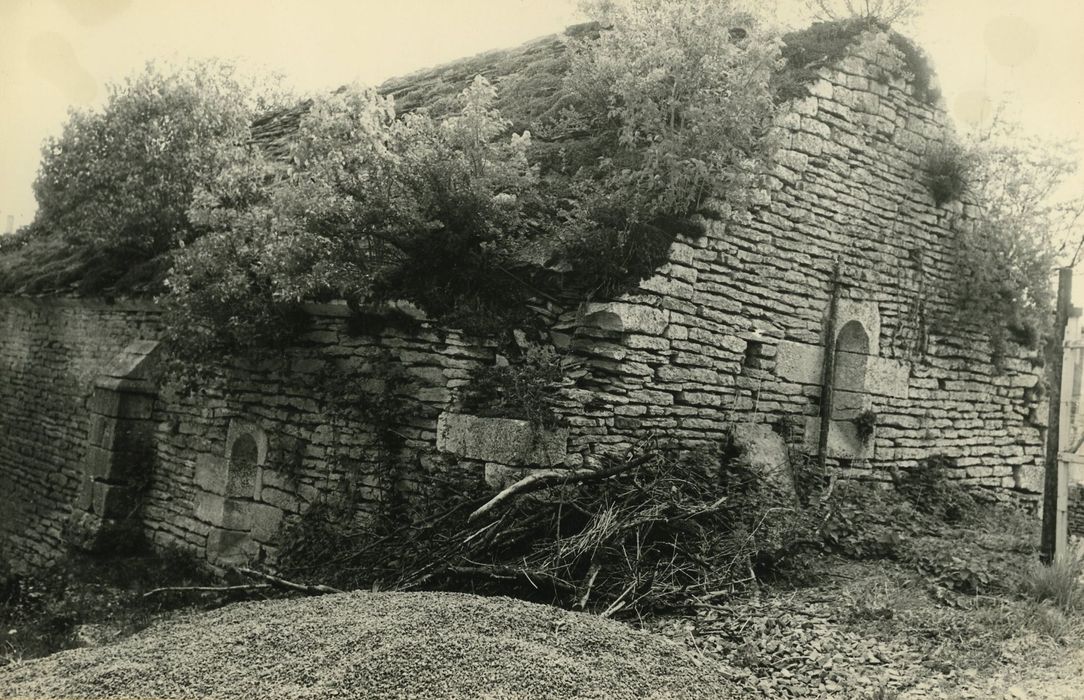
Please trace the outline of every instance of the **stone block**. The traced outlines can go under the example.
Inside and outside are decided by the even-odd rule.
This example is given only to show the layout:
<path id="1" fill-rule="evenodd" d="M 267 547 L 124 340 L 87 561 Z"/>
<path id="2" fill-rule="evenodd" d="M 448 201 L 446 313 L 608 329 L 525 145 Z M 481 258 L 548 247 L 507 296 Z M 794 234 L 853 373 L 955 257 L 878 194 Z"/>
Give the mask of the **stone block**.
<path id="1" fill-rule="evenodd" d="M 821 346 L 789 341 L 781 341 L 778 346 L 776 361 L 776 374 L 779 378 L 799 384 L 820 385 L 823 366 L 823 350 Z"/>
<path id="2" fill-rule="evenodd" d="M 91 414 L 88 429 L 88 444 L 109 449 L 112 447 L 116 429 L 116 420 L 114 417 L 97 414 Z"/>
<path id="3" fill-rule="evenodd" d="M 272 487 L 265 485 L 261 491 L 260 498 L 261 502 L 275 506 L 283 511 L 294 512 L 298 511 L 298 498 L 291 493 Z"/>
<path id="4" fill-rule="evenodd" d="M 910 365 L 893 359 L 883 358 L 871 355 L 867 360 L 866 375 L 866 389 L 869 393 L 903 399 L 908 399 L 909 393 Z"/>
<path id="5" fill-rule="evenodd" d="M 248 562 L 254 549 L 253 543 L 248 532 L 234 530 L 218 527 L 213 527 L 208 534 L 206 549 L 208 559 L 220 565 L 242 565 Z"/>
<path id="6" fill-rule="evenodd" d="M 610 302 L 606 303 L 593 303 L 588 305 L 580 325 L 618 332 L 632 332 L 657 336 L 661 335 L 669 322 L 669 312 L 645 305 L 620 302 Z"/>
<path id="7" fill-rule="evenodd" d="M 257 541 L 266 543 L 272 541 L 280 529 L 283 517 L 283 511 L 275 506 L 261 503 L 254 503 L 249 505 L 251 528 L 251 536 Z"/>
<path id="8" fill-rule="evenodd" d="M 563 462 L 567 452 L 568 429 L 544 430 L 531 425 L 528 421 L 504 418 L 489 418 L 444 412 L 438 417 L 437 434 L 437 450 L 467 458 L 516 466 L 536 465 L 541 466 L 554 466 Z"/>
<path id="9" fill-rule="evenodd" d="M 93 507 L 93 498 L 94 492 L 93 485 L 94 483 L 90 476 L 83 476 L 81 481 L 77 498 L 74 505 L 75 509 L 88 512 L 92 511 Z"/>
<path id="10" fill-rule="evenodd" d="M 195 517 L 199 520 L 214 526 L 237 530 L 247 530 L 251 525 L 251 516 L 250 509 L 252 502 L 228 498 L 205 492 L 199 492 L 196 497 Z"/>
<path id="11" fill-rule="evenodd" d="M 87 476 L 103 480 L 120 480 L 119 475 L 115 474 L 116 455 L 112 450 L 93 445 L 88 445 L 85 450 L 83 464 L 84 472 Z"/>
<path id="12" fill-rule="evenodd" d="M 1044 470 L 1043 466 L 1034 464 L 1027 464 L 1023 465 L 1018 465 L 1013 467 L 1013 475 L 1014 487 L 1019 490 L 1032 493 L 1042 493 L 1044 485 Z"/>
<path id="13" fill-rule="evenodd" d="M 142 379 L 152 379 L 157 373 L 161 353 L 159 341 L 153 340 L 137 340 L 128 345 L 116 355 L 107 367 L 103 370 L 102 375 L 117 378 Z"/>
<path id="14" fill-rule="evenodd" d="M 838 335 L 845 325 L 853 321 L 859 322 L 867 335 L 869 344 L 868 351 L 871 356 L 880 356 L 880 317 L 878 305 L 874 302 L 868 302 L 845 299 L 840 299 L 837 309 L 835 333 Z"/>
<path id="15" fill-rule="evenodd" d="M 875 434 L 865 441 L 858 436 L 857 428 L 853 421 L 841 420 L 832 420 L 828 432 L 827 457 L 839 459 L 866 460 L 875 458 Z M 821 418 L 816 416 L 806 416 L 803 450 L 808 454 L 816 454 L 818 447 Z"/>
<path id="16" fill-rule="evenodd" d="M 119 415 L 121 406 L 122 396 L 119 392 L 108 389 L 96 387 L 92 393 L 88 400 L 87 407 L 90 412 L 105 416 L 110 416 L 114 417 Z"/>
<path id="17" fill-rule="evenodd" d="M 196 459 L 194 469 L 194 482 L 197 487 L 209 493 L 223 496 L 227 495 L 228 473 L 227 466 L 222 459 L 213 456 L 202 452 Z"/>

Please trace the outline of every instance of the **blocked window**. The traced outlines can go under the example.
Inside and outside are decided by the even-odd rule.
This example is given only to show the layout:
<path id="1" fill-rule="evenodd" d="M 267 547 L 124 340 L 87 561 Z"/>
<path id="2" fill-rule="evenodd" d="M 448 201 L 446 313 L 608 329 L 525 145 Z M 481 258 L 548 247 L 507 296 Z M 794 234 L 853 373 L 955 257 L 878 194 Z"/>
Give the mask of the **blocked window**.
<path id="1" fill-rule="evenodd" d="M 243 433 L 235 439 L 230 448 L 228 467 L 227 496 L 233 498 L 253 498 L 255 491 L 259 452 L 255 437 L 250 433 Z"/>
<path id="2" fill-rule="evenodd" d="M 869 337 L 863 325 L 857 320 L 851 320 L 844 325 L 837 336 L 834 384 L 836 395 L 833 402 L 833 419 L 850 419 L 863 409 L 867 367 L 870 349 Z"/>

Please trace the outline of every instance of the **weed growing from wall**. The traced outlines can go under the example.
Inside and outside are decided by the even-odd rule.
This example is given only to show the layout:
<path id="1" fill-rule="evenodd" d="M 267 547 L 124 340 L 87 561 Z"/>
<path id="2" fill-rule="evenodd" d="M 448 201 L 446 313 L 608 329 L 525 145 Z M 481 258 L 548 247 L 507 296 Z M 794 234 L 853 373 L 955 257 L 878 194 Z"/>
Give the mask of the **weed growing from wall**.
<path id="1" fill-rule="evenodd" d="M 867 409 L 861 412 L 854 420 L 857 435 L 861 441 L 867 442 L 873 437 L 878 420 L 878 415 L 875 411 Z"/>
<path id="2" fill-rule="evenodd" d="M 464 411 L 480 416 L 513 418 L 527 420 L 537 429 L 549 429 L 557 427 L 561 422 L 551 407 L 551 400 L 554 389 L 564 379 L 561 358 L 551 347 L 529 346 L 515 363 L 480 368 L 472 374 L 471 382 L 464 390 L 462 401 Z"/>
<path id="3" fill-rule="evenodd" d="M 970 158 L 963 148 L 955 144 L 946 144 L 928 154 L 922 166 L 922 182 L 938 207 L 950 202 L 958 201 L 967 189 L 972 168 Z"/>

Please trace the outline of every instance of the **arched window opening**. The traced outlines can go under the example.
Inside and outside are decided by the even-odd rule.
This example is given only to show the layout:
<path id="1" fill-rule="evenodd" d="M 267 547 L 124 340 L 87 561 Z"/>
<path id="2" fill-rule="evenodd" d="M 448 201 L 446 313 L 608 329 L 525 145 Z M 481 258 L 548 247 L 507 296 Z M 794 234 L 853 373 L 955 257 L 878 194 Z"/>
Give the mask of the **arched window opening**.
<path id="1" fill-rule="evenodd" d="M 837 335 L 834 386 L 836 393 L 832 411 L 833 419 L 853 419 L 863 410 L 866 375 L 870 344 L 869 337 L 861 323 L 855 319 L 844 325 Z"/>
<path id="2" fill-rule="evenodd" d="M 233 443 L 230 450 L 228 470 L 227 497 L 252 499 L 255 493 L 258 452 L 256 440 L 251 434 L 246 433 L 239 436 Z"/>

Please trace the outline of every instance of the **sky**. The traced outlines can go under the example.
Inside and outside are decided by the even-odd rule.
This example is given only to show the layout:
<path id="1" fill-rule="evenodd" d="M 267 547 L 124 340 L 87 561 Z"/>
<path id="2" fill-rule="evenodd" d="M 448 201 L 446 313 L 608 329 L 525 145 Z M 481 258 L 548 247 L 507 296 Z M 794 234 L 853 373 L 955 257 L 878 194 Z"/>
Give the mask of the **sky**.
<path id="1" fill-rule="evenodd" d="M 10 215 L 16 227 L 32 220 L 36 206 L 31 190 L 44 140 L 61 132 L 69 110 L 99 107 L 106 94 L 106 85 L 139 70 L 146 61 L 218 57 L 234 59 L 250 69 L 279 73 L 290 87 L 303 94 L 329 90 L 349 82 L 377 84 L 387 78 L 495 48 L 509 47 L 584 20 L 573 0 L 209 0 L 0 0 L 0 232 L 6 232 Z M 1053 138 L 1084 138 L 1084 3 L 1079 0 L 927 0 L 924 14 L 903 30 L 931 55 L 949 111 L 963 130 L 990 117 L 996 104 L 1005 102 L 1027 131 Z M 761 0 L 760 5 L 778 4 L 776 16 L 792 26 L 802 21 L 794 0 Z M 1084 165 L 1084 152 L 1075 146 L 1075 154 Z"/>

